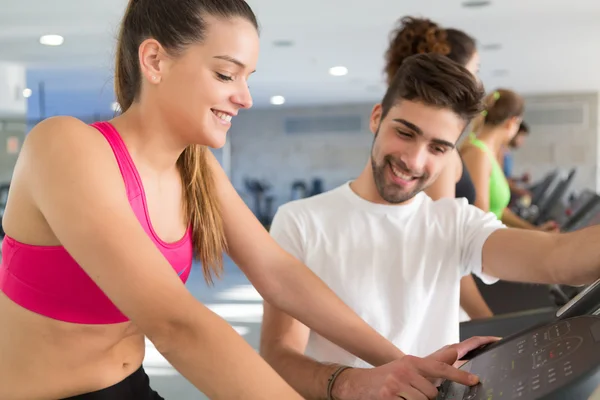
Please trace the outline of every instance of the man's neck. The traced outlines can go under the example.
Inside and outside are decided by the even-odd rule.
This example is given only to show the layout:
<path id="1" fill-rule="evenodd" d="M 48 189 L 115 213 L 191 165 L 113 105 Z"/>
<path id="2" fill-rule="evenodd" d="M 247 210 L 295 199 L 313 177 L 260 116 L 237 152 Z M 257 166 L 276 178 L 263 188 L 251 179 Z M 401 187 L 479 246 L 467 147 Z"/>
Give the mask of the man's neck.
<path id="1" fill-rule="evenodd" d="M 351 190 L 358 196 L 365 200 L 376 204 L 391 205 L 406 205 L 412 202 L 413 198 L 410 199 L 403 203 L 393 204 L 386 201 L 379 195 L 373 176 L 372 168 L 370 162 L 369 162 L 358 177 L 350 183 Z"/>

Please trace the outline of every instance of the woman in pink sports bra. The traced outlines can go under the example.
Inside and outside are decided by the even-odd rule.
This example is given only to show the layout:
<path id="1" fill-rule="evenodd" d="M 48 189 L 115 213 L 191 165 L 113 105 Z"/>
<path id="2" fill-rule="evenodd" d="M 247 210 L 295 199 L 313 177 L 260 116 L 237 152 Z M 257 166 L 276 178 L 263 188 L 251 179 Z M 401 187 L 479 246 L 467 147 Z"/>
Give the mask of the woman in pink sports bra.
<path id="1" fill-rule="evenodd" d="M 342 347 L 376 366 L 399 357 L 400 351 L 360 320 L 305 266 L 278 247 L 242 201 L 207 147 L 222 147 L 233 116 L 252 105 L 247 82 L 257 63 L 259 41 L 255 16 L 244 0 L 130 0 L 122 24 L 117 50 L 115 86 L 123 113 L 110 121 L 89 125 L 71 117 L 56 117 L 43 121 L 29 133 L 16 165 L 3 221 L 6 233 L 0 276 L 0 365 L 0 399 L 20 400 L 91 399 L 161 399 L 151 388 L 142 367 L 146 335 L 181 374 L 212 399 L 301 399 L 225 321 L 197 301 L 184 287 L 194 254 L 201 260 L 207 281 L 222 270 L 222 252 L 226 250 L 264 298 Z"/>

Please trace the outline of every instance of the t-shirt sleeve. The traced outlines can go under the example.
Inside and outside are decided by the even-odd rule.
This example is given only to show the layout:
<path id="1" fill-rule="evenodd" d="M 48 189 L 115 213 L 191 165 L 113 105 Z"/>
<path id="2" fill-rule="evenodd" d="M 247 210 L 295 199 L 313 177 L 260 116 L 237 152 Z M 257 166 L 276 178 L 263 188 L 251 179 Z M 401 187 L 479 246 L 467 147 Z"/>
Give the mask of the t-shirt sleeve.
<path id="1" fill-rule="evenodd" d="M 505 228 L 505 225 L 492 213 L 486 213 L 480 209 L 464 201 L 460 203 L 462 220 L 461 231 L 462 229 L 461 258 L 461 272 L 463 276 L 473 274 L 479 277 L 484 283 L 489 284 L 497 283 L 498 279 L 489 275 L 484 274 L 482 270 L 483 248 L 486 241 L 492 233 L 499 229 Z"/>
<path id="2" fill-rule="evenodd" d="M 302 233 L 303 231 L 300 224 L 300 216 L 294 212 L 291 207 L 282 206 L 277 211 L 272 220 L 269 232 L 274 239 L 285 251 L 289 253 L 297 259 L 304 263 L 304 237 Z"/>

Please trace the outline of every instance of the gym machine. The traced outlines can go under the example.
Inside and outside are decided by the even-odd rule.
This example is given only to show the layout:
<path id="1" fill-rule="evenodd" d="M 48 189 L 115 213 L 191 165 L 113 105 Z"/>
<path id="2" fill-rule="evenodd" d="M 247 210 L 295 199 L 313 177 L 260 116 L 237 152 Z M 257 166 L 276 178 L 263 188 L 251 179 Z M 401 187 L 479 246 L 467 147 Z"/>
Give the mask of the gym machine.
<path id="1" fill-rule="evenodd" d="M 443 382 L 439 389 L 438 400 L 492 400 L 503 399 L 538 400 L 588 400 L 593 393 L 600 389 L 600 279 L 577 295 L 555 313 L 552 321 L 543 321 L 494 343 L 486 345 L 467 354 L 463 359 L 467 361 L 461 369 L 480 376 L 480 383 L 469 387 L 449 381 Z"/>

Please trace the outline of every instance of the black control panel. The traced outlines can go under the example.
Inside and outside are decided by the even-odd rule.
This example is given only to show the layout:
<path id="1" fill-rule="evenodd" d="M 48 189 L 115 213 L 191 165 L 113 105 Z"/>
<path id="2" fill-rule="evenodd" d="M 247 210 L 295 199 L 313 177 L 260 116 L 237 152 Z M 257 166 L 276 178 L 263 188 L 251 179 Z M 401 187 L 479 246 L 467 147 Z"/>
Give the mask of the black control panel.
<path id="1" fill-rule="evenodd" d="M 579 316 L 537 328 L 492 347 L 466 363 L 460 368 L 480 376 L 480 384 L 470 387 L 447 381 L 439 389 L 438 400 L 556 400 L 561 399 L 586 400 L 600 385 L 600 316 Z"/>

